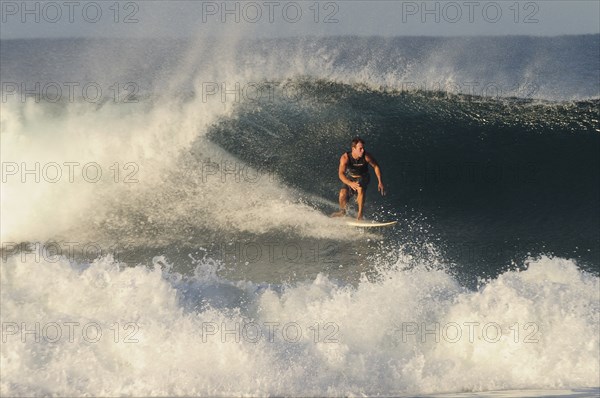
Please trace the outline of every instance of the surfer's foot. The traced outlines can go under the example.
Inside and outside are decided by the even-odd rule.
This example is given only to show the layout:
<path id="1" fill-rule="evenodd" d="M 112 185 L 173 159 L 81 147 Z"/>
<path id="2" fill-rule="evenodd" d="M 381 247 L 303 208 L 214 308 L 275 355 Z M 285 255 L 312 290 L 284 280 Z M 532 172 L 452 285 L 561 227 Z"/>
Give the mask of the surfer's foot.
<path id="1" fill-rule="evenodd" d="M 331 215 L 330 217 L 344 217 L 346 213 L 346 211 L 345 210 L 341 210 L 332 214 Z"/>
<path id="2" fill-rule="evenodd" d="M 359 221 L 363 219 L 363 215 L 362 214 L 358 214 L 357 219 Z"/>

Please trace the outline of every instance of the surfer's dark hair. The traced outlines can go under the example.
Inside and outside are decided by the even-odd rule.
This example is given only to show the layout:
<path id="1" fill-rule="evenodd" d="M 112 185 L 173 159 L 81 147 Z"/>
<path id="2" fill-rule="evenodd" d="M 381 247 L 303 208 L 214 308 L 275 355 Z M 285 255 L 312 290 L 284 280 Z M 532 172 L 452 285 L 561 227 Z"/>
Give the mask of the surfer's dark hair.
<path id="1" fill-rule="evenodd" d="M 358 143 L 362 143 L 364 147 L 365 143 L 363 139 L 359 137 L 355 137 L 352 141 L 351 143 L 351 147 L 354 148 Z"/>

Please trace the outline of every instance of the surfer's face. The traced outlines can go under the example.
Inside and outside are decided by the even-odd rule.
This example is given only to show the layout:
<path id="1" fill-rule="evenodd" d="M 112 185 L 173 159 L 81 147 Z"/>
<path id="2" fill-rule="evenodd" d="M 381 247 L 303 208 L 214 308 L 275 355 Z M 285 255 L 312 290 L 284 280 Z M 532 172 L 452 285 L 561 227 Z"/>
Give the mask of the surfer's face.
<path id="1" fill-rule="evenodd" d="M 358 158 L 362 156 L 364 152 L 364 146 L 363 144 L 359 142 L 356 146 L 352 148 L 352 153 L 353 157 Z"/>

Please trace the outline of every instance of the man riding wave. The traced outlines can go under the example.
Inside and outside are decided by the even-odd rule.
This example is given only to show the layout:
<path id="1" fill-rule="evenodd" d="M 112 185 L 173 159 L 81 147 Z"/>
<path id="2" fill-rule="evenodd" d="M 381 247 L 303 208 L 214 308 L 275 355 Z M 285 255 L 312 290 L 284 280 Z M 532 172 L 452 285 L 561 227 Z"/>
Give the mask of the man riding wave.
<path id="1" fill-rule="evenodd" d="M 339 194 L 339 202 L 340 210 L 331 216 L 336 217 L 344 216 L 346 213 L 346 207 L 349 198 L 356 194 L 357 196 L 358 211 L 357 220 L 363 219 L 363 209 L 366 197 L 366 191 L 370 180 L 370 176 L 368 168 L 369 164 L 373 169 L 378 180 L 378 191 L 385 196 L 384 186 L 382 180 L 380 167 L 372 155 L 365 151 L 365 143 L 361 138 L 357 137 L 352 140 L 351 146 L 351 150 L 341 155 L 338 173 L 338 177 L 344 184 L 341 188 Z"/>

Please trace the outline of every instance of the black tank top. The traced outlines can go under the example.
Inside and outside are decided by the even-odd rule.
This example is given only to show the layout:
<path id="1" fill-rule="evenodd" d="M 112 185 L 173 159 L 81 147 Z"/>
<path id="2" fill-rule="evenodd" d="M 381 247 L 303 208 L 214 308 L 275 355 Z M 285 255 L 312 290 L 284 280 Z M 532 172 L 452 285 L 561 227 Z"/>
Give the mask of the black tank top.
<path id="1" fill-rule="evenodd" d="M 365 153 L 358 159 L 353 159 L 351 152 L 347 152 L 348 159 L 348 163 L 346 171 L 350 176 L 360 176 L 368 174 L 368 163 L 366 160 Z"/>

